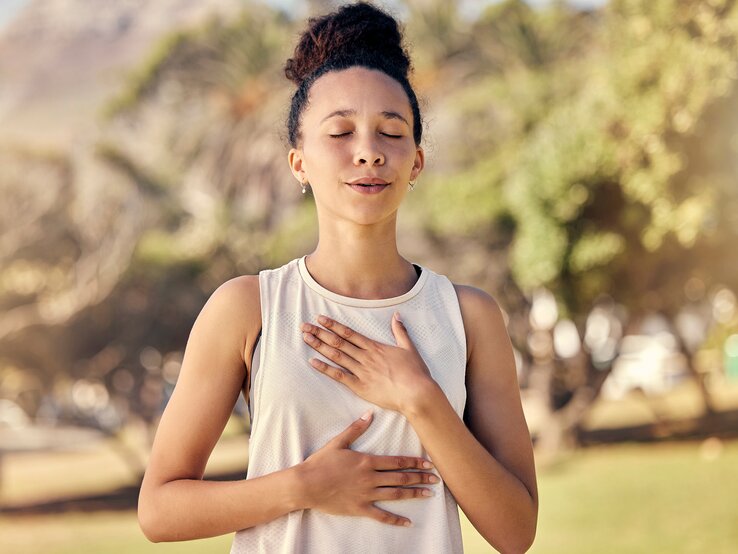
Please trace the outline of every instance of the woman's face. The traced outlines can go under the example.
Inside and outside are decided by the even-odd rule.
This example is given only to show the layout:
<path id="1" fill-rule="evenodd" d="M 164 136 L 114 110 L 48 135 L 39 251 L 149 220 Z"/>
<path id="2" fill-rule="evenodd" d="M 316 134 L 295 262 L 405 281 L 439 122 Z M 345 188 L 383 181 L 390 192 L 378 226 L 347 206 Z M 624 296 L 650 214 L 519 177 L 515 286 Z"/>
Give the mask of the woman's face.
<path id="1" fill-rule="evenodd" d="M 366 225 L 381 222 L 393 217 L 408 189 L 408 182 L 415 179 L 422 169 L 424 161 L 423 149 L 414 145 L 412 113 L 408 98 L 401 85 L 383 72 L 362 67 L 352 67 L 341 71 L 331 71 L 318 78 L 312 85 L 301 122 L 302 140 L 301 148 L 289 150 L 289 162 L 294 175 L 301 181 L 309 181 L 320 213 L 328 211 L 334 217 Z M 357 190 L 346 183 L 365 177 L 376 177 L 391 183 L 379 192 L 371 194 Z"/>

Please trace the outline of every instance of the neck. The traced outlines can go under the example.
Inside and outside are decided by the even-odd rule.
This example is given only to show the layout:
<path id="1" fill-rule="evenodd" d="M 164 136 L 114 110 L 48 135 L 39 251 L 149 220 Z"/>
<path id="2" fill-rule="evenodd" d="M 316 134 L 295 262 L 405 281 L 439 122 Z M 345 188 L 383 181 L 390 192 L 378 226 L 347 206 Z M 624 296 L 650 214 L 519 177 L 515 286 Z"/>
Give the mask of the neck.
<path id="1" fill-rule="evenodd" d="M 395 218 L 390 221 L 371 225 L 362 226 L 347 222 L 335 222 L 329 227 L 321 225 L 318 244 L 314 252 L 306 256 L 306 266 L 312 277 L 325 288 L 343 296 L 365 299 L 378 299 L 399 296 L 411 289 L 416 282 L 418 277 L 415 269 L 410 262 L 401 256 L 397 250 Z"/>

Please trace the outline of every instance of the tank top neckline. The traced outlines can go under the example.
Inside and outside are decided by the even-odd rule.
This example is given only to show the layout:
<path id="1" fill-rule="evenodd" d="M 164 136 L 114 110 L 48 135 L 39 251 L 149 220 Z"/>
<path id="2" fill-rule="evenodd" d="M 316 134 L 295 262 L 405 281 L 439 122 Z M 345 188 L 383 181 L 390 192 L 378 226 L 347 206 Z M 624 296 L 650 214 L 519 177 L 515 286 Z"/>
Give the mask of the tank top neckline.
<path id="1" fill-rule="evenodd" d="M 409 300 L 418 294 L 427 280 L 429 272 L 425 267 L 413 264 L 420 273 L 418 279 L 411 289 L 401 295 L 389 298 L 375 299 L 364 299 L 341 295 L 334 292 L 320 285 L 312 276 L 307 269 L 305 261 L 307 254 L 297 259 L 299 273 L 305 284 L 317 293 L 326 298 L 340 304 L 357 307 L 385 307 L 400 304 Z"/>

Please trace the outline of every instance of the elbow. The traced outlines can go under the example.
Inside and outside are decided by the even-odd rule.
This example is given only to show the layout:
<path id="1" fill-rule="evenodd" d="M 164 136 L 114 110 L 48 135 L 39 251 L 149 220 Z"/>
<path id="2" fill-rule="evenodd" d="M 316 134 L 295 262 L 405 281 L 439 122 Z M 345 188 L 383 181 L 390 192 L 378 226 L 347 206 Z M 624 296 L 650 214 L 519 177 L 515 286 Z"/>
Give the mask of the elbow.
<path id="1" fill-rule="evenodd" d="M 144 506 L 143 507 L 140 502 L 137 509 L 137 518 L 139 527 L 143 534 L 150 542 L 154 543 L 163 542 L 158 532 L 158 526 Z"/>
<path id="2" fill-rule="evenodd" d="M 498 550 L 502 554 L 524 554 L 530 549 L 534 541 L 536 532 L 535 527 L 531 531 L 521 532 L 508 538 L 510 539 L 506 544 L 500 545 L 496 545 L 491 542 L 489 543 Z"/>
<path id="3" fill-rule="evenodd" d="M 161 522 L 157 521 L 156 515 L 157 511 L 152 500 L 149 495 L 146 495 L 142 489 L 139 494 L 137 506 L 137 519 L 139 527 L 146 539 L 153 543 L 163 542 L 165 539 L 162 534 L 162 529 Z"/>
<path id="4" fill-rule="evenodd" d="M 518 519 L 517 523 L 513 531 L 505 534 L 506 543 L 502 544 L 494 544 L 488 541 L 494 547 L 502 554 L 524 554 L 531 548 L 534 542 L 537 530 L 537 520 L 538 508 L 537 501 L 534 500 L 531 505 L 531 509 Z"/>
<path id="5" fill-rule="evenodd" d="M 535 490 L 526 497 L 529 501 L 526 505 L 524 510 L 520 514 L 519 522 L 516 533 L 511 533 L 511 536 L 515 541 L 506 552 L 518 554 L 527 552 L 530 549 L 534 542 L 537 530 L 538 512 L 539 503 L 537 490 Z"/>
<path id="6" fill-rule="evenodd" d="M 521 541 L 519 545 L 513 550 L 510 552 L 520 553 L 522 554 L 528 551 L 533 545 L 536 533 L 535 524 L 530 532 L 521 535 Z"/>
<path id="7" fill-rule="evenodd" d="M 521 523 L 521 527 L 520 531 L 516 536 L 518 539 L 518 543 L 514 545 L 510 552 L 519 553 L 525 553 L 530 549 L 534 542 L 537 530 L 538 510 L 538 505 L 537 498 L 531 498 L 532 501 L 529 513 L 526 516 Z"/>

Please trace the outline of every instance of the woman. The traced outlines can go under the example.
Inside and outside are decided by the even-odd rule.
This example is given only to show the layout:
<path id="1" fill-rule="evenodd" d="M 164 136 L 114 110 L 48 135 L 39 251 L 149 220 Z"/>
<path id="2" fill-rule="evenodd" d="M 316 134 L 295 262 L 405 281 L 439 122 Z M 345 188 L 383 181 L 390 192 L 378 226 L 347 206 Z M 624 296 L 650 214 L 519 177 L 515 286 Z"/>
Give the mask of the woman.
<path id="1" fill-rule="evenodd" d="M 382 10 L 361 2 L 311 20 L 284 72 L 297 84 L 288 121 L 290 168 L 304 190 L 313 189 L 319 222 L 319 241 L 315 251 L 275 269 L 228 280 L 213 293 L 192 327 L 177 385 L 161 419 L 140 493 L 138 513 L 141 527 L 152 542 L 186 540 L 236 532 L 231 552 L 462 552 L 457 503 L 486 541 L 501 552 L 525 552 L 532 544 L 536 529 L 538 499 L 531 441 L 522 410 L 512 350 L 499 306 L 487 293 L 472 287 L 452 284 L 446 277 L 403 259 L 396 247 L 397 209 L 423 169 L 422 124 L 417 99 L 407 79 L 410 64 L 396 20 Z M 248 398 L 252 421 L 247 480 L 227 482 L 202 481 L 205 465 L 241 391 Z"/>

